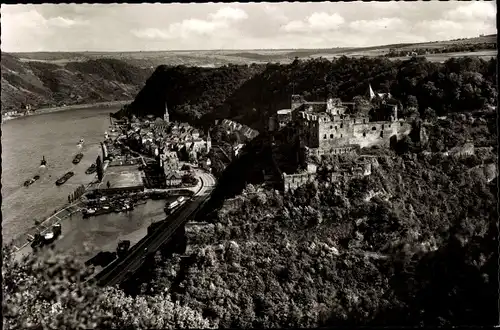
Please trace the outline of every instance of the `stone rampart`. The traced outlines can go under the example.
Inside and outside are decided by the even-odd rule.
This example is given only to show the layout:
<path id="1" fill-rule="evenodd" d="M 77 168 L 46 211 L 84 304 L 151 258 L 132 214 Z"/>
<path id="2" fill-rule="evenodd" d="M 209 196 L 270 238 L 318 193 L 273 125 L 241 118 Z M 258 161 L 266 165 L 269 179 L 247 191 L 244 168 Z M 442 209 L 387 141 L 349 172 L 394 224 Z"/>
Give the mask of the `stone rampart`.
<path id="1" fill-rule="evenodd" d="M 313 173 L 305 172 L 306 173 L 290 174 L 283 173 L 282 178 L 285 192 L 297 189 L 297 188 L 315 180 L 317 174 Z"/>

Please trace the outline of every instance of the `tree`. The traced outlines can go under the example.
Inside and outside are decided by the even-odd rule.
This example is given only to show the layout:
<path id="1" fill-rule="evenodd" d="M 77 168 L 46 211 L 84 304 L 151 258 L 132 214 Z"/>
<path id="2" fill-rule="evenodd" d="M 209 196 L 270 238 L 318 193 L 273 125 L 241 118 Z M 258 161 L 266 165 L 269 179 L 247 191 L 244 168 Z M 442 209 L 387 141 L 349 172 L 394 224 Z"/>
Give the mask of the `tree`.
<path id="1" fill-rule="evenodd" d="M 428 121 L 432 121 L 436 119 L 436 114 L 435 112 L 432 108 L 428 107 L 424 110 L 423 115 L 423 119 L 424 119 Z"/>
<path id="2" fill-rule="evenodd" d="M 189 173 L 184 173 L 186 174 L 182 175 L 182 182 L 186 184 L 196 184 L 197 182 L 197 178 L 193 175 L 195 174 Z"/>
<path id="3" fill-rule="evenodd" d="M 3 313 L 5 329 L 48 328 L 60 329 L 131 328 L 210 328 L 217 325 L 208 321 L 199 313 L 178 303 L 173 303 L 167 295 L 129 297 L 116 288 L 102 288 L 82 282 L 91 275 L 92 271 L 73 257 L 59 257 L 48 251 L 29 256 L 20 262 L 15 260 L 10 247 L 4 247 L 2 272 L 3 276 Z"/>
<path id="4" fill-rule="evenodd" d="M 406 107 L 410 107 L 418 109 L 418 101 L 416 96 L 412 95 L 408 95 L 406 102 Z"/>
<path id="5" fill-rule="evenodd" d="M 367 99 L 362 96 L 356 96 L 352 99 L 355 104 L 355 111 L 357 114 L 364 115 L 368 115 L 368 114 L 372 108 L 372 104 Z"/>
<path id="6" fill-rule="evenodd" d="M 409 136 L 407 135 L 402 138 L 402 139 L 398 141 L 397 145 L 396 150 L 399 154 L 403 154 L 407 153 L 412 150 L 413 146 L 413 142 Z"/>

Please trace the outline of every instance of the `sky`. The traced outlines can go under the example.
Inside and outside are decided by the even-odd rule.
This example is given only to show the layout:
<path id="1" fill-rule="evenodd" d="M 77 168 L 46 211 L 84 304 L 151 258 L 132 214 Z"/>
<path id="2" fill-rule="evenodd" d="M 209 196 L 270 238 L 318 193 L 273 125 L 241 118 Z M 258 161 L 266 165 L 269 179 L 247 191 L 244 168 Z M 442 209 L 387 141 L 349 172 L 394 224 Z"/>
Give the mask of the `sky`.
<path id="1" fill-rule="evenodd" d="M 7 52 L 56 51 L 136 51 L 234 49 L 278 49 L 360 47 L 398 43 L 422 42 L 463 38 L 496 33 L 496 2 L 477 1 L 473 2 L 433 2 L 355 2 L 277 3 L 155 4 L 72 5 L 68 4 L 20 5 L 1 5 L 1 49 Z"/>

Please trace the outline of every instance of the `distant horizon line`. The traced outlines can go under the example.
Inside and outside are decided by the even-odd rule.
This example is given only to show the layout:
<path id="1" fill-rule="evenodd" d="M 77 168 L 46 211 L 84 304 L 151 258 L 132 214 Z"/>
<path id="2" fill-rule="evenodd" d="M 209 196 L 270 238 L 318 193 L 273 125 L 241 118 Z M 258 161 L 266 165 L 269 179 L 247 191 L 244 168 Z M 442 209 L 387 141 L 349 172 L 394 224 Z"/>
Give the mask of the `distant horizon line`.
<path id="1" fill-rule="evenodd" d="M 432 41 L 399 43 L 362 46 L 344 46 L 324 48 L 243 48 L 221 49 L 185 49 L 163 50 L 75 50 L 71 51 L 67 50 L 34 51 L 8 51 L 2 50 L 2 52 L 13 54 L 34 53 L 133 53 L 142 52 L 146 53 L 163 52 L 193 52 L 226 51 L 279 51 L 324 50 L 347 49 L 357 49 L 377 47 L 403 46 L 451 41 L 456 41 L 466 39 L 472 39 L 484 37 L 492 37 L 498 35 L 495 33 L 493 34 L 481 35 L 474 37 L 468 37 L 452 39 L 436 40 Z"/>

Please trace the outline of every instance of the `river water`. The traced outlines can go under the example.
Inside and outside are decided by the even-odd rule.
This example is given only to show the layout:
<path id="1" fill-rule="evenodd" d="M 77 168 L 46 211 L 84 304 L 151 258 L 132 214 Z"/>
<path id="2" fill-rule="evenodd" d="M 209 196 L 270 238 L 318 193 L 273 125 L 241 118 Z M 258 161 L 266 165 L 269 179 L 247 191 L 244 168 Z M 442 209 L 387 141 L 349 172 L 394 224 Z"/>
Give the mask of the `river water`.
<path id="1" fill-rule="evenodd" d="M 4 242 L 8 242 L 25 232 L 34 225 L 34 220 L 42 220 L 67 203 L 67 198 L 79 185 L 89 183 L 94 175 L 86 175 L 85 171 L 96 159 L 100 152 L 99 142 L 103 140 L 104 132 L 110 128 L 109 113 L 118 110 L 113 108 L 86 108 L 31 116 L 9 121 L 2 124 L 2 157 L 2 233 Z M 88 243 L 95 248 L 116 248 L 116 239 L 142 235 L 150 221 L 164 217 L 163 208 L 165 201 L 150 201 L 146 204 L 138 206 L 134 211 L 128 214 L 123 213 L 104 215 L 88 219 L 82 219 L 81 215 L 76 214 L 62 222 L 62 236 L 57 245 L 69 248 L 79 246 Z M 57 187 L 54 182 L 70 169 L 76 174 L 63 185 Z M 40 179 L 27 188 L 23 186 L 23 182 L 37 174 L 41 175 Z M 72 158 L 81 150 L 84 154 L 82 161 L 76 165 L 72 164 Z M 43 169 L 38 166 L 43 155 L 47 161 L 47 168 Z M 86 139 L 83 148 L 76 147 L 80 138 Z"/>

